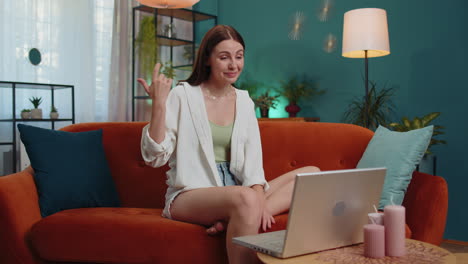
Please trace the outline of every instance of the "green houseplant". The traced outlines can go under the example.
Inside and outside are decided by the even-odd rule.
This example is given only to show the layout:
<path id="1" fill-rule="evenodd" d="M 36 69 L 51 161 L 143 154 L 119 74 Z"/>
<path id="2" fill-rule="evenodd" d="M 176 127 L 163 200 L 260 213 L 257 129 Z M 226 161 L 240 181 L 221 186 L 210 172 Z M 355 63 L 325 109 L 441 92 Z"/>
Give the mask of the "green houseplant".
<path id="1" fill-rule="evenodd" d="M 140 73 L 144 79 L 150 79 L 155 65 L 158 60 L 158 49 L 159 49 L 156 36 L 156 29 L 154 21 L 154 16 L 146 16 L 141 20 L 138 35 L 135 42 L 136 43 L 138 59 L 138 64 Z"/>
<path id="2" fill-rule="evenodd" d="M 326 90 L 320 90 L 315 83 L 310 80 L 304 75 L 302 79 L 300 79 L 296 76 L 292 76 L 286 81 L 281 81 L 281 89 L 278 89 L 279 94 L 287 99 L 289 103 L 285 108 L 285 109 L 289 114 L 290 117 L 295 117 L 301 109 L 297 104 L 300 99 L 305 99 L 324 94 Z"/>
<path id="3" fill-rule="evenodd" d="M 269 95 L 269 91 L 267 91 L 256 98 L 253 99 L 253 100 L 256 106 L 260 108 L 261 117 L 267 118 L 268 117 L 268 113 L 270 108 L 276 109 L 277 102 L 280 95 Z"/>
<path id="4" fill-rule="evenodd" d="M 431 146 L 442 144 L 448 144 L 445 140 L 434 138 L 445 133 L 443 131 L 444 127 L 439 125 L 434 125 L 433 135 L 432 136 L 427 149 L 423 157 L 418 166 L 418 171 L 425 172 L 431 174 L 436 175 L 436 157 L 431 150 Z M 396 131 L 404 132 L 425 127 L 431 125 L 431 122 L 440 116 L 441 112 L 433 112 L 420 117 L 416 117 L 411 120 L 406 117 L 401 118 L 401 123 L 394 122 L 388 125 Z"/>
<path id="5" fill-rule="evenodd" d="M 184 46 L 184 49 L 183 56 L 187 63 L 193 63 L 194 55 L 195 54 L 198 52 L 199 46 L 198 44 L 194 44 L 190 45 L 188 45 Z M 194 45 L 195 45 L 195 49 L 193 51 L 193 45 Z"/>
<path id="6" fill-rule="evenodd" d="M 404 132 L 425 127 L 431 125 L 431 122 L 435 120 L 436 118 L 440 116 L 441 112 L 434 112 L 427 114 L 422 117 L 416 117 L 411 120 L 406 117 L 401 118 L 401 123 L 394 122 L 389 124 L 395 131 Z M 445 127 L 438 125 L 434 125 L 433 135 L 430 141 L 426 154 L 432 154 L 431 146 L 435 145 L 444 144 L 448 143 L 444 140 L 434 138 L 445 133 L 442 131 Z"/>
<path id="7" fill-rule="evenodd" d="M 394 106 L 392 102 L 392 98 L 396 90 L 396 87 L 384 87 L 378 91 L 375 82 L 370 81 L 371 87 L 369 90 L 367 97 L 357 98 L 350 103 L 343 116 L 343 121 L 365 127 L 374 130 L 380 125 L 378 124 L 386 126 L 389 122 L 389 120 L 394 113 Z M 369 103 L 367 110 L 366 106 L 366 99 Z"/>
<path id="8" fill-rule="evenodd" d="M 31 118 L 36 119 L 42 119 L 42 109 L 39 108 L 39 107 L 42 102 L 42 98 L 40 97 L 33 97 L 29 98 L 29 99 L 32 104 L 33 104 L 34 108 L 34 109 L 31 110 Z"/>
<path id="9" fill-rule="evenodd" d="M 51 106 L 50 117 L 52 119 L 58 119 L 59 115 L 58 110 L 55 106 Z"/>
<path id="10" fill-rule="evenodd" d="M 23 119 L 27 119 L 31 118 L 31 109 L 22 109 L 21 114 L 21 118 Z"/>
<path id="11" fill-rule="evenodd" d="M 175 75 L 176 75 L 175 72 L 174 68 L 172 66 L 172 61 L 167 61 L 163 63 L 162 62 L 161 71 L 167 78 L 174 79 Z"/>

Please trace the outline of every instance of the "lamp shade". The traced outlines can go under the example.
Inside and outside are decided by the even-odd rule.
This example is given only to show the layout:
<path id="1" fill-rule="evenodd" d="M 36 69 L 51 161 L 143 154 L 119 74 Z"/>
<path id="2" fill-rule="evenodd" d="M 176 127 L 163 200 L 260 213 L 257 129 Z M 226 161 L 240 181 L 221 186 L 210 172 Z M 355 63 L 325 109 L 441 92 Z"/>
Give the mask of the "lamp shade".
<path id="1" fill-rule="evenodd" d="M 367 57 L 378 57 L 390 54 L 387 18 L 386 12 L 384 9 L 374 8 L 363 8 L 349 11 L 344 14 L 343 39 L 342 56 L 352 58 L 365 58 L 365 50 L 367 50 Z"/>
<path id="2" fill-rule="evenodd" d="M 198 2 L 200 1 L 198 0 L 138 0 L 141 4 L 152 7 L 159 8 L 168 8 L 172 9 L 181 8 L 186 8 L 192 6 Z"/>

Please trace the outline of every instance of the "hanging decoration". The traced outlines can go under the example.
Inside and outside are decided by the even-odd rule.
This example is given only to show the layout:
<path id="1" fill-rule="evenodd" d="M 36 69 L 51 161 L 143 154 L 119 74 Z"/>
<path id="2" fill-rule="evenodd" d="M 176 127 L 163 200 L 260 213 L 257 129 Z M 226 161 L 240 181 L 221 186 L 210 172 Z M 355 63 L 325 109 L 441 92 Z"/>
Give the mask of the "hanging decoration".
<path id="1" fill-rule="evenodd" d="M 291 40 L 298 40 L 301 38 L 302 32 L 303 23 L 305 20 L 305 16 L 303 12 L 299 11 L 298 11 L 292 16 L 292 20 L 291 29 L 289 35 L 288 35 Z"/>
<path id="2" fill-rule="evenodd" d="M 323 48 L 325 52 L 329 53 L 333 52 L 336 48 L 336 46 L 337 38 L 331 33 L 329 33 L 326 37 L 324 41 L 324 45 Z"/>
<path id="3" fill-rule="evenodd" d="M 328 19 L 329 18 L 331 9 L 333 4 L 333 0 L 323 0 L 323 2 L 321 7 L 319 10 L 318 15 L 318 19 L 322 22 L 326 22 Z"/>

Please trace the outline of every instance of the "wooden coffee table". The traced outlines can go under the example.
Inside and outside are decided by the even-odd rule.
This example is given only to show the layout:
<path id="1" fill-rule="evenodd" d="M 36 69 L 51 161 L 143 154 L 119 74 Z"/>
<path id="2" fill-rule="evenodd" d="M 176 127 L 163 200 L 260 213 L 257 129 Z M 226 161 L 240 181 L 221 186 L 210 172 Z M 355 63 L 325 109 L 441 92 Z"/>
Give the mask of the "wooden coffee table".
<path id="1" fill-rule="evenodd" d="M 300 264 L 304 263 L 311 264 L 325 264 L 329 263 L 344 264 L 350 264 L 361 263 L 370 264 L 374 263 L 385 264 L 407 264 L 427 263 L 440 264 L 456 264 L 457 260 L 456 256 L 450 252 L 444 249 L 431 244 L 415 240 L 407 239 L 406 244 L 407 254 L 402 257 L 387 257 L 378 259 L 366 258 L 363 254 L 363 244 L 316 253 L 285 259 L 280 259 L 261 253 L 257 253 L 258 257 L 263 263 L 270 264 Z"/>
<path id="2" fill-rule="evenodd" d="M 457 264 L 468 264 L 468 253 L 454 253 L 454 256 L 455 254 L 457 260 Z"/>

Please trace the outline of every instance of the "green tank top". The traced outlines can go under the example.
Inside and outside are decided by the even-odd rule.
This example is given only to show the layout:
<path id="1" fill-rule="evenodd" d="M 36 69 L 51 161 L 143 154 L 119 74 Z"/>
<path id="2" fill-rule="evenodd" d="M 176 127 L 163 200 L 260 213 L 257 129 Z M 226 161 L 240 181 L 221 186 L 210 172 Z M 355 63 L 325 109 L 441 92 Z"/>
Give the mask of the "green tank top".
<path id="1" fill-rule="evenodd" d="M 233 127 L 233 123 L 229 125 L 225 126 L 220 126 L 209 121 L 212 134 L 214 152 L 215 156 L 215 160 L 217 163 L 222 162 L 230 162 L 231 139 Z"/>

